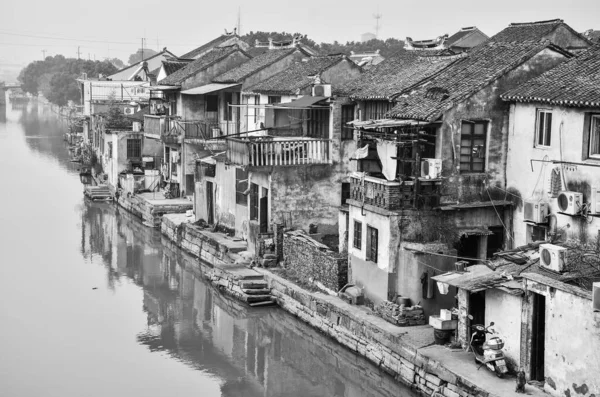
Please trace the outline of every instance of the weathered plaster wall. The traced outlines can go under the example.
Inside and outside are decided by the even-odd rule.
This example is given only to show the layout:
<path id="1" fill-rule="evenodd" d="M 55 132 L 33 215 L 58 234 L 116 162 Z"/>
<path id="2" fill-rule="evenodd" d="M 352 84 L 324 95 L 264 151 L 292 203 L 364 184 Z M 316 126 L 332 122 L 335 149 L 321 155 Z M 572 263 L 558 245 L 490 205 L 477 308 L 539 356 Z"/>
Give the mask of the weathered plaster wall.
<path id="1" fill-rule="evenodd" d="M 366 298 L 374 304 L 378 304 L 382 301 L 387 300 L 390 293 L 390 283 L 393 278 L 387 271 L 381 269 L 374 263 L 349 254 L 349 282 L 354 284 L 361 288 Z"/>
<path id="2" fill-rule="evenodd" d="M 331 84 L 333 89 L 334 89 L 344 83 L 354 79 L 360 76 L 362 72 L 362 68 L 353 62 L 347 59 L 345 59 L 328 69 L 322 72 L 321 75 L 322 81 Z"/>
<path id="3" fill-rule="evenodd" d="M 303 165 L 291 167 L 274 167 L 271 173 L 271 218 L 275 221 L 281 220 L 284 213 L 291 213 L 293 225 L 292 227 L 308 231 L 310 224 L 317 225 L 318 233 L 327 234 L 338 234 L 337 215 L 337 206 L 339 206 L 341 194 L 341 184 L 337 182 L 335 173 L 330 165 Z"/>
<path id="4" fill-rule="evenodd" d="M 589 42 L 566 27 L 567 26 L 562 25 L 557 28 L 549 35 L 547 37 L 553 44 L 557 45 L 562 48 L 569 49 L 578 49 L 587 48 L 591 45 Z"/>
<path id="5" fill-rule="evenodd" d="M 521 319 L 522 297 L 509 294 L 503 291 L 496 289 L 488 289 L 485 293 L 485 311 L 486 327 L 491 321 L 496 324 L 492 327 L 500 338 L 502 338 L 505 344 L 503 350 L 506 357 L 510 370 L 518 370 L 520 364 L 521 338 Z"/>
<path id="6" fill-rule="evenodd" d="M 509 130 L 508 157 L 507 168 L 508 190 L 525 200 L 530 199 L 539 200 L 549 203 L 550 212 L 557 216 L 557 226 L 565 230 L 568 238 L 577 238 L 585 240 L 594 240 L 600 228 L 600 218 L 591 218 L 589 224 L 584 218 L 558 214 L 557 199 L 549 196 L 551 171 L 560 165 L 529 161 L 541 159 L 583 162 L 593 165 L 600 165 L 600 159 L 589 159 L 587 153 L 586 137 L 589 132 L 584 125 L 586 113 L 600 113 L 600 109 L 569 108 L 536 104 L 519 103 L 511 106 L 511 122 Z M 591 187 L 600 187 L 600 173 L 597 167 L 580 165 L 563 167 L 562 172 L 567 183 L 567 189 L 583 193 L 584 201 L 591 202 Z M 535 147 L 537 109 L 548 109 L 552 111 L 551 142 L 550 147 Z M 520 205 L 514 207 L 514 237 L 516 246 L 527 243 L 527 228 L 524 219 L 522 202 L 518 199 Z M 569 224 L 569 228 L 564 227 Z"/>
<path id="7" fill-rule="evenodd" d="M 427 279 L 436 275 L 449 271 L 454 270 L 456 259 L 432 255 L 426 255 L 409 251 L 405 248 L 445 254 L 443 255 L 456 255 L 455 250 L 448 249 L 445 244 L 435 243 L 423 244 L 419 243 L 403 242 L 397 257 L 395 258 L 397 273 L 396 294 L 410 298 L 412 304 L 418 304 L 423 307 L 426 318 L 433 314 L 439 314 L 440 309 L 449 309 L 456 306 L 454 288 L 451 288 L 448 294 L 442 295 L 438 289 L 436 283 L 431 284 L 432 295 L 424 294 L 421 278 L 427 272 Z"/>
<path id="8" fill-rule="evenodd" d="M 532 293 L 544 294 L 546 300 L 545 327 L 545 360 L 544 374 L 546 378 L 545 390 L 555 396 L 567 397 L 600 395 L 600 329 L 600 313 L 593 313 L 591 305 L 591 293 L 587 298 L 541 284 L 530 280 L 526 280 L 526 289 Z"/>
<path id="9" fill-rule="evenodd" d="M 505 174 L 508 130 L 508 115 L 509 105 L 501 100 L 499 95 L 517 86 L 521 83 L 535 77 L 557 65 L 565 60 L 565 56 L 553 51 L 546 49 L 493 83 L 485 87 L 466 100 L 459 103 L 444 114 L 441 135 L 443 166 L 443 176 L 448 178 L 443 185 L 444 191 L 443 202 L 450 203 L 489 200 L 486 189 L 490 185 L 497 185 L 504 189 L 506 182 Z M 489 120 L 487 135 L 485 173 L 460 173 L 460 158 L 461 126 L 463 120 Z M 504 198 L 504 194 L 496 189 L 490 189 L 489 193 L 494 198 Z"/>

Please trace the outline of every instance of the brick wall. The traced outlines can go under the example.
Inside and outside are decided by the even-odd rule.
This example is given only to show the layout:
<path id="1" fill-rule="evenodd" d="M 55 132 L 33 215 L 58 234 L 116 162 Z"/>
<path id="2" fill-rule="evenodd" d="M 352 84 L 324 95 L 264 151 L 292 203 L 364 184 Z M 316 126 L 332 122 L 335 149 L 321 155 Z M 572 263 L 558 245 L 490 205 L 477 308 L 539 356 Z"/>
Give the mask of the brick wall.
<path id="1" fill-rule="evenodd" d="M 288 232 L 283 234 L 283 255 L 286 268 L 294 271 L 299 278 L 308 283 L 319 282 L 327 288 L 336 292 L 344 286 L 348 280 L 348 261 L 347 256 L 341 254 L 324 248 L 320 248 L 318 242 L 306 235 L 295 235 L 292 233 Z"/>

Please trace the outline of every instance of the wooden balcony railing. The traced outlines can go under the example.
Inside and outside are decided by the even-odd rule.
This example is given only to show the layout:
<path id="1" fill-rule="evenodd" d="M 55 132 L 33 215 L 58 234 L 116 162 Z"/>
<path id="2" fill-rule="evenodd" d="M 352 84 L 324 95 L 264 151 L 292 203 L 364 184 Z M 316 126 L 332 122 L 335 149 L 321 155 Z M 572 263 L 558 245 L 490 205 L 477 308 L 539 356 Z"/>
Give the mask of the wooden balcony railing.
<path id="1" fill-rule="evenodd" d="M 308 164 L 328 164 L 330 160 L 329 148 L 330 144 L 329 140 L 323 139 L 291 140 L 277 140 L 251 141 L 243 139 L 231 138 L 227 138 L 227 154 L 228 160 L 232 163 L 240 165 L 258 166 L 292 166 Z"/>

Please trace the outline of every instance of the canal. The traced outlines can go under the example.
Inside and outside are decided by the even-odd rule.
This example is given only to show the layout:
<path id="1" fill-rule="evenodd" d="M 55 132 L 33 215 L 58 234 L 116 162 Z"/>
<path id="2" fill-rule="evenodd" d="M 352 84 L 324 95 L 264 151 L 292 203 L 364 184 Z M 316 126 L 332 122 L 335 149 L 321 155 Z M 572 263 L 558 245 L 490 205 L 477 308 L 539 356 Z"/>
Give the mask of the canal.
<path id="1" fill-rule="evenodd" d="M 1 259 L 0 274 L 0 337 L 2 348 L 0 359 L 0 396 L 222 396 L 410 396 L 414 394 L 365 360 L 342 347 L 278 308 L 253 309 L 222 295 L 205 282 L 193 259 L 181 252 L 169 249 L 158 231 L 146 228 L 139 220 L 107 203 L 90 203 L 83 199 L 77 164 L 71 163 L 66 145 L 62 138 L 66 126 L 49 107 L 32 105 L 14 108 L 10 104 L 0 108 L 0 164 L 1 174 L 0 223 Z"/>

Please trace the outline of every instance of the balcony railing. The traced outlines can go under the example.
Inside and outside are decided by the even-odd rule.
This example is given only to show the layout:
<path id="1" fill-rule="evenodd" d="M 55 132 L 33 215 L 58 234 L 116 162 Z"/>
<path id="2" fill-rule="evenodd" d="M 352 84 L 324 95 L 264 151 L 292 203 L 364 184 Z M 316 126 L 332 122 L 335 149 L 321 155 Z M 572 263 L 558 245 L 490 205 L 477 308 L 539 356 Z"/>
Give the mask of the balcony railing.
<path id="1" fill-rule="evenodd" d="M 407 208 L 430 209 L 439 207 L 440 202 L 442 179 L 432 179 L 418 178 L 401 182 L 393 181 L 389 181 L 380 178 L 365 176 L 364 180 L 358 173 L 351 175 L 351 187 L 350 198 L 354 200 L 385 209 L 390 210 L 397 210 L 403 208 Z"/>
<path id="2" fill-rule="evenodd" d="M 248 141 L 250 140 L 232 138 L 227 138 L 227 157 L 229 162 L 240 165 L 260 167 L 261 166 L 292 166 L 308 164 L 328 164 L 330 160 L 329 148 L 330 144 L 327 139 L 284 140 Z"/>

